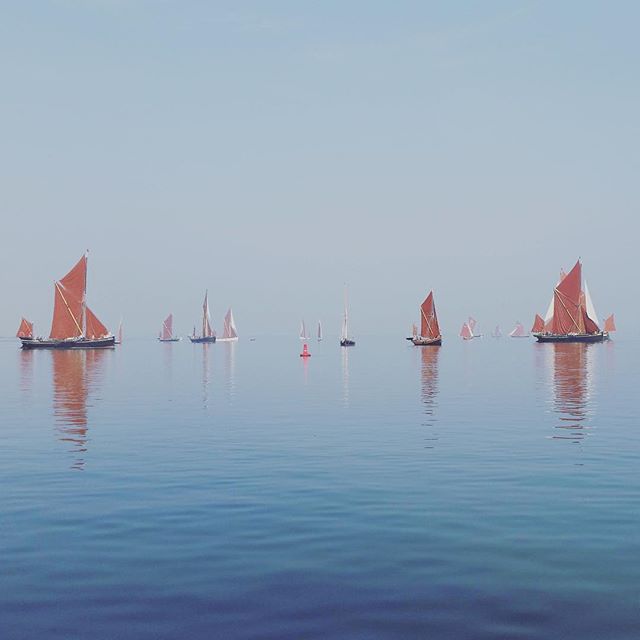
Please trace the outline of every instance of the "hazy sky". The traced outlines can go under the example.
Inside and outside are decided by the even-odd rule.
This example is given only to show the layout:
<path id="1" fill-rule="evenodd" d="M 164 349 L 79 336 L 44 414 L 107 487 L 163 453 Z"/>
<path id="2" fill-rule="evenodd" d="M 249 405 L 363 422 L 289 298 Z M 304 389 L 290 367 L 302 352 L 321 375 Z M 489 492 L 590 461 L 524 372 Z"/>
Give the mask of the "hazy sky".
<path id="1" fill-rule="evenodd" d="M 54 282 L 90 248 L 89 303 L 112 329 L 123 314 L 129 335 L 155 335 L 166 312 L 173 311 L 178 332 L 187 333 L 198 317 L 204 289 L 208 287 L 216 327 L 228 305 L 233 305 L 240 333 L 295 332 L 303 315 L 311 325 L 321 317 L 327 334 L 339 331 L 343 281 L 349 282 L 354 334 L 407 331 L 423 298 L 433 287 L 445 337 L 452 336 L 470 313 L 488 330 L 498 321 L 507 328 L 519 319 L 529 325 L 535 312 L 544 313 L 560 267 L 568 268 L 581 256 L 599 315 L 615 310 L 621 331 L 634 332 L 638 310 L 636 248 L 639 234 L 640 78 L 640 4 L 633 2 L 428 2 L 109 0 L 22 0 L 2 3 L 0 10 L 0 216 L 0 335 L 13 335 L 22 313 L 36 322 L 38 333 L 49 333 Z"/>

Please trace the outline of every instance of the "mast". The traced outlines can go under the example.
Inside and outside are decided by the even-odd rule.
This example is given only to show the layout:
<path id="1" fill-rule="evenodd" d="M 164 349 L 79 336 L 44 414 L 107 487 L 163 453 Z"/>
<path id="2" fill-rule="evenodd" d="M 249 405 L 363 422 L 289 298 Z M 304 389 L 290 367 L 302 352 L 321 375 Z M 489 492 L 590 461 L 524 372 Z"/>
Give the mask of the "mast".
<path id="1" fill-rule="evenodd" d="M 342 332 L 342 339 L 345 340 L 348 338 L 348 301 L 347 286 L 345 283 L 344 288 L 344 312 Z"/>

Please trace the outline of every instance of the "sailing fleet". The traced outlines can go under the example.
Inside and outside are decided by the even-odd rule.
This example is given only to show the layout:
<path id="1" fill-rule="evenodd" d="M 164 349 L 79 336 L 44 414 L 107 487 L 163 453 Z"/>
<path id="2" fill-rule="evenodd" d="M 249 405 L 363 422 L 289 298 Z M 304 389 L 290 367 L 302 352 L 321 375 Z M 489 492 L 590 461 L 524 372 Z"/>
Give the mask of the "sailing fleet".
<path id="1" fill-rule="evenodd" d="M 87 304 L 87 278 L 88 252 L 87 251 L 65 276 L 54 283 L 54 305 L 52 322 L 49 337 L 36 337 L 33 323 L 22 316 L 17 334 L 23 349 L 85 349 L 110 348 L 122 343 L 123 330 L 121 319 L 116 336 L 112 334 Z M 609 340 L 612 332 L 617 331 L 613 313 L 607 317 L 601 327 L 586 280 L 582 276 L 582 264 L 579 259 L 569 272 L 561 271 L 545 316 L 536 313 L 530 333 L 519 320 L 508 335 L 512 338 L 534 338 L 539 342 L 575 342 L 594 343 Z M 412 334 L 406 339 L 420 347 L 441 346 L 443 340 L 437 316 L 433 290 L 420 305 L 420 324 L 412 324 Z M 200 332 L 194 327 L 189 339 L 193 343 L 236 342 L 239 337 L 232 309 L 228 309 L 224 318 L 222 335 L 218 337 L 212 326 L 207 290 L 204 297 Z M 356 343 L 349 330 L 349 311 L 347 289 L 345 284 L 343 317 L 339 344 L 343 347 L 353 347 Z M 179 342 L 182 338 L 173 333 L 173 314 L 169 313 L 162 323 L 157 340 L 163 343 Z M 482 337 L 475 319 L 470 315 L 460 329 L 459 337 L 466 341 Z M 309 336 L 304 318 L 301 320 L 299 339 L 304 342 L 301 356 L 306 358 L 311 355 L 308 348 Z M 322 322 L 317 322 L 317 342 L 323 341 Z M 503 337 L 499 324 L 491 334 L 495 338 Z"/>

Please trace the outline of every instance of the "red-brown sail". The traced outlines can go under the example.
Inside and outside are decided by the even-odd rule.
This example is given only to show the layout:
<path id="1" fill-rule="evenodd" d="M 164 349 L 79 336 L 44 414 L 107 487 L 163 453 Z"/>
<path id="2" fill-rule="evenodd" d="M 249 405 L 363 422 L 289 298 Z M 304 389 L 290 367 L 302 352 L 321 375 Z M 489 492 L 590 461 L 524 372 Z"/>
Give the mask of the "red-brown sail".
<path id="1" fill-rule="evenodd" d="M 566 335 L 572 333 L 580 334 L 585 333 L 585 314 L 580 302 L 581 294 L 581 264 L 579 259 L 573 268 L 554 289 L 554 313 L 551 330 L 556 335 Z"/>
<path id="2" fill-rule="evenodd" d="M 169 340 L 173 338 L 172 331 L 172 326 L 173 318 L 172 314 L 168 314 L 170 315 L 164 320 L 161 333 L 161 340 Z"/>
<path id="3" fill-rule="evenodd" d="M 85 337 L 89 339 L 97 339 L 106 337 L 110 335 L 109 331 L 105 325 L 99 320 L 89 307 L 86 307 L 86 326 Z"/>
<path id="4" fill-rule="evenodd" d="M 421 306 L 421 331 L 420 336 L 428 338 L 435 339 L 441 336 L 433 297 L 433 292 L 431 291 Z"/>
<path id="5" fill-rule="evenodd" d="M 54 284 L 55 296 L 53 320 L 50 335 L 50 339 L 63 340 L 83 335 L 84 314 L 86 286 L 87 262 L 87 255 L 85 254 L 64 278 Z"/>
<path id="6" fill-rule="evenodd" d="M 616 327 L 615 323 L 614 314 L 611 314 L 610 316 L 605 319 L 604 327 L 604 331 L 608 332 L 612 332 L 616 331 Z"/>
<path id="7" fill-rule="evenodd" d="M 22 317 L 20 325 L 16 335 L 16 337 L 21 338 L 33 338 L 33 323 L 30 322 L 23 317 Z"/>
<path id="8" fill-rule="evenodd" d="M 534 323 L 532 329 L 531 328 L 532 333 L 541 333 L 545 331 L 545 323 L 543 318 L 538 314 L 536 314 L 534 321 Z"/>
<path id="9" fill-rule="evenodd" d="M 460 336 L 464 339 L 467 340 L 473 338 L 473 333 L 468 323 L 465 322 L 462 327 L 460 332 Z"/>

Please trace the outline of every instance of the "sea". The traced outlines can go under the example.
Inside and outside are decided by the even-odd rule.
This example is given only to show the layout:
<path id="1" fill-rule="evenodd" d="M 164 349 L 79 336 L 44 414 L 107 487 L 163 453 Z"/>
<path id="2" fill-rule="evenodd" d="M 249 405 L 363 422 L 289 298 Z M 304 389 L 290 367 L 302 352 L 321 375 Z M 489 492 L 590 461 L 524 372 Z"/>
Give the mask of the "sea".
<path id="1" fill-rule="evenodd" d="M 539 345 L 531 339 L 445 339 L 442 347 L 415 347 L 400 335 L 365 335 L 351 348 L 340 348 L 337 336 L 309 342 L 310 358 L 300 358 L 302 345 L 296 336 L 257 336 L 255 340 L 199 345 L 132 338 L 111 351 L 22 352 L 16 339 L 0 341 L 0 639 L 228 639 L 640 639 L 640 341 L 622 336 L 597 345 Z"/>

